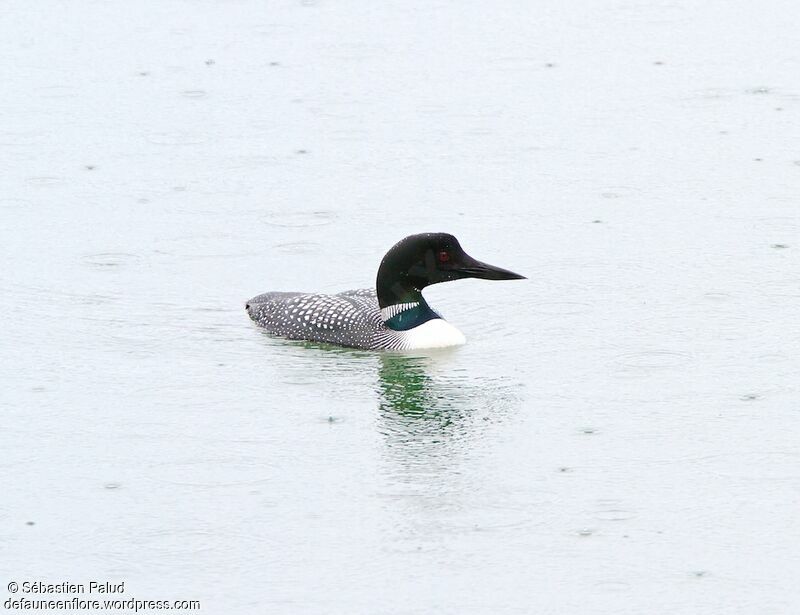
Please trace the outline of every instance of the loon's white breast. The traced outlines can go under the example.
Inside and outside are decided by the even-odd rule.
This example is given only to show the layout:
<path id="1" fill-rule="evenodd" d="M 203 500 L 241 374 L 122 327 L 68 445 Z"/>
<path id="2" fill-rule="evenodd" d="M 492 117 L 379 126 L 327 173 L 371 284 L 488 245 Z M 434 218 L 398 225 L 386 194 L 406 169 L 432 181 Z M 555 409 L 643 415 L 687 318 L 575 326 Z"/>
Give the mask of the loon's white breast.
<path id="1" fill-rule="evenodd" d="M 425 322 L 411 329 L 404 332 L 403 350 L 407 350 L 436 348 L 441 348 L 466 344 L 466 337 L 455 327 L 443 319 L 437 318 Z"/>

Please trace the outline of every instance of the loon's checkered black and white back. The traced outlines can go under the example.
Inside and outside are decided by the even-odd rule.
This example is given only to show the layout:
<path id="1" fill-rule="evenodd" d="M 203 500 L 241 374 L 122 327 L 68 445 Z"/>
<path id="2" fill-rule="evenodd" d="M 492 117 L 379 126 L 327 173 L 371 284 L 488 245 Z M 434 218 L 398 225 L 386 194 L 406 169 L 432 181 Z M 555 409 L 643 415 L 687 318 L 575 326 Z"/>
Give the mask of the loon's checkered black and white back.
<path id="1" fill-rule="evenodd" d="M 248 302 L 247 308 L 253 320 L 270 333 L 290 339 L 332 343 L 345 346 L 367 349 L 390 349 L 399 350 L 406 347 L 406 332 L 393 330 L 386 326 L 379 307 L 376 291 L 372 289 L 359 289 L 332 295 L 289 292 L 270 292 L 255 297 Z"/>

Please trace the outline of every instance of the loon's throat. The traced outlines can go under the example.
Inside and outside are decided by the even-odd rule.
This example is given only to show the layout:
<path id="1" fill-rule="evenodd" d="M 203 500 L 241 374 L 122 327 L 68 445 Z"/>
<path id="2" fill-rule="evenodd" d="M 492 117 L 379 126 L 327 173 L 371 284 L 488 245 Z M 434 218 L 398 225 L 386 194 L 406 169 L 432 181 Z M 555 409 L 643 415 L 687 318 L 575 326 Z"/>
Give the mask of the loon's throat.
<path id="1" fill-rule="evenodd" d="M 441 318 L 438 314 L 430 308 L 426 302 L 420 296 L 420 301 L 394 304 L 381 309 L 382 316 L 387 327 L 397 331 L 405 331 L 416 327 L 432 319 Z"/>

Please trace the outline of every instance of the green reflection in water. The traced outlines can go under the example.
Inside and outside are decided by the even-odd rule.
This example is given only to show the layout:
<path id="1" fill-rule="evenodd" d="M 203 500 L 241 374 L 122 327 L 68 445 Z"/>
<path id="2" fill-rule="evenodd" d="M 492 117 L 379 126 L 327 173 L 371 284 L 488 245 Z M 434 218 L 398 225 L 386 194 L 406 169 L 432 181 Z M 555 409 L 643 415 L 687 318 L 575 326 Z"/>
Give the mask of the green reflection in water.
<path id="1" fill-rule="evenodd" d="M 390 409 L 399 414 L 413 416 L 423 416 L 434 411 L 434 405 L 431 396 L 433 385 L 432 380 L 426 372 L 426 357 L 411 357 L 399 355 L 382 355 L 380 360 L 379 377 L 379 386 L 382 397 L 381 410 Z"/>
<path id="2" fill-rule="evenodd" d="M 431 375 L 437 359 L 446 361 L 448 357 L 416 356 L 407 356 L 395 354 L 381 354 L 378 371 L 378 388 L 381 431 L 396 442 L 437 444 L 446 439 L 451 441 L 464 435 L 467 419 L 472 409 L 469 394 L 465 395 L 465 377 L 451 374 L 435 377 Z"/>
<path id="3" fill-rule="evenodd" d="M 386 353 L 379 356 L 377 385 L 378 407 L 377 428 L 383 439 L 387 473 L 397 485 L 402 485 L 403 493 L 429 498 L 459 487 L 465 460 L 476 455 L 482 455 L 496 433 L 498 423 L 503 422 L 520 403 L 519 383 L 509 382 L 506 377 L 496 378 L 463 367 L 464 363 L 458 354 L 440 351 L 424 356 L 412 356 Z"/>

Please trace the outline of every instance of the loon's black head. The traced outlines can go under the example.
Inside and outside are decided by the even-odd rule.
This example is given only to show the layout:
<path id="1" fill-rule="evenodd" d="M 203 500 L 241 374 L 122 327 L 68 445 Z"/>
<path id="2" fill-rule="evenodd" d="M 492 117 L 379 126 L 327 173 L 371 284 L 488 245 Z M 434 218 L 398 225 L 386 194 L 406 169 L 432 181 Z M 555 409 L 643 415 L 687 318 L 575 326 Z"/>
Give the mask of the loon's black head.
<path id="1" fill-rule="evenodd" d="M 377 291 L 379 302 L 381 308 L 398 303 L 419 300 L 421 290 L 428 285 L 465 278 L 476 278 L 495 280 L 525 279 L 524 276 L 479 261 L 466 254 L 455 237 L 446 233 L 424 233 L 409 236 L 400 241 L 387 252 L 380 265 L 377 277 Z"/>

